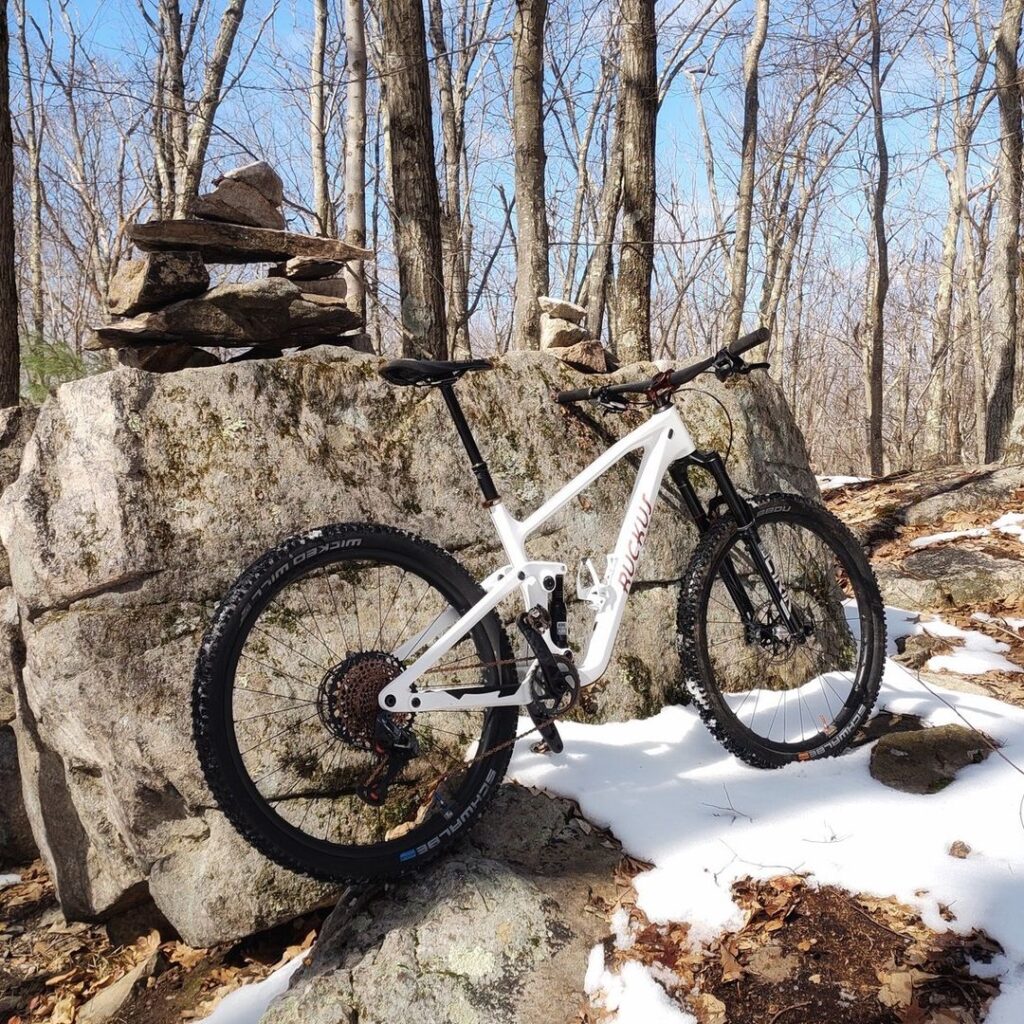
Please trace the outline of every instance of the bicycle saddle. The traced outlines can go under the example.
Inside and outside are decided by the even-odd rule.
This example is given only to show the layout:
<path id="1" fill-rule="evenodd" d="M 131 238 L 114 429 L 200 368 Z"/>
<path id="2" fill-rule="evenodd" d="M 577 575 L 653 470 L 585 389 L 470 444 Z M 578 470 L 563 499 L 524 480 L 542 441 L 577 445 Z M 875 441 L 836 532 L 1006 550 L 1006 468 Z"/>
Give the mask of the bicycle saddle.
<path id="1" fill-rule="evenodd" d="M 382 366 L 379 372 L 382 377 L 392 385 L 401 386 L 432 386 L 457 381 L 464 373 L 492 369 L 492 363 L 485 359 L 454 361 L 440 361 L 409 359 L 390 360 Z"/>

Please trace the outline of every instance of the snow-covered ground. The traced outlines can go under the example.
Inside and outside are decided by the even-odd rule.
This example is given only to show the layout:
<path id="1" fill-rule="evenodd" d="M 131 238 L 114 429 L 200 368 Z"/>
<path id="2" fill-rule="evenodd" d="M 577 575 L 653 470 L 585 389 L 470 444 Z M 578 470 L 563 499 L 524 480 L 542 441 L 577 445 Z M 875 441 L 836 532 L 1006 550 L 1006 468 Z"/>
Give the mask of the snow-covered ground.
<path id="1" fill-rule="evenodd" d="M 509 772 L 516 781 L 576 800 L 589 820 L 611 829 L 629 853 L 656 865 L 635 879 L 639 907 L 655 922 L 689 922 L 693 938 L 706 940 L 743 924 L 743 913 L 730 896 L 731 883 L 747 875 L 764 878 L 784 873 L 806 873 L 815 882 L 898 899 L 918 909 L 926 923 L 937 930 L 983 928 L 1003 945 L 1006 954 L 975 972 L 1001 975 L 1002 988 L 987 1019 L 990 1024 L 1018 1024 L 1024 1017 L 1024 822 L 1021 817 L 1024 778 L 998 754 L 962 771 L 949 788 L 930 796 L 909 795 L 883 786 L 869 775 L 870 745 L 836 759 L 762 771 L 747 767 L 716 744 L 690 708 L 668 707 L 650 719 L 597 726 L 563 723 L 564 753 L 554 756 L 533 755 L 526 740 L 518 746 Z M 923 717 L 929 725 L 967 722 L 999 741 L 1004 757 L 1024 765 L 1024 710 L 979 695 L 926 687 L 914 674 L 889 661 L 878 706 Z M 594 957 L 587 975 L 588 991 L 617 1014 L 620 1024 L 638 1021 L 690 1022 L 693 1018 L 658 998 L 655 982 L 642 966 L 612 977 Z M 916 623 L 917 615 L 893 609 L 888 614 L 892 638 L 937 625 Z M 963 861 L 947 853 L 955 839 L 968 843 L 973 852 Z M 950 925 L 939 914 L 940 903 L 951 908 L 957 919 Z"/>

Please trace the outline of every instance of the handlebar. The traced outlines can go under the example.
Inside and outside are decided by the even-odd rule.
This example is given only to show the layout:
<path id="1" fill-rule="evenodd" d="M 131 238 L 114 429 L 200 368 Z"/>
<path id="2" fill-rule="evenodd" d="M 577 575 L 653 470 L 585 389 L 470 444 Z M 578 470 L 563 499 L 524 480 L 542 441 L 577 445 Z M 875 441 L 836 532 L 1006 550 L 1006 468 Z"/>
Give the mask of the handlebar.
<path id="1" fill-rule="evenodd" d="M 770 340 L 769 328 L 761 327 L 739 339 L 719 352 L 671 373 L 661 374 L 645 380 L 558 392 L 555 397 L 558 403 L 564 405 L 625 394 L 641 394 L 650 395 L 654 392 L 668 393 L 690 382 L 700 375 L 712 369 L 727 375 L 732 372 L 743 372 L 744 363 L 740 356 L 750 349 Z"/>

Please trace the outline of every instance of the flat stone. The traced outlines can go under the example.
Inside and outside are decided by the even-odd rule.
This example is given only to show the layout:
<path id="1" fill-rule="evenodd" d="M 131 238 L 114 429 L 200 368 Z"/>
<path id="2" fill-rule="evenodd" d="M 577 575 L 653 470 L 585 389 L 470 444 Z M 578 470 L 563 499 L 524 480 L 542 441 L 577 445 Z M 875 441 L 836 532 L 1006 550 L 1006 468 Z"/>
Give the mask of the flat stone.
<path id="1" fill-rule="evenodd" d="M 1005 466 L 991 465 L 980 470 L 976 468 L 964 471 L 962 479 L 949 481 L 936 493 L 912 504 L 906 511 L 904 521 L 909 525 L 925 525 L 937 523 L 949 514 L 968 512 L 987 507 L 998 508 L 1012 491 L 1024 487 L 1024 466 Z"/>
<path id="2" fill-rule="evenodd" d="M 277 207 L 283 205 L 284 191 L 282 179 L 266 161 L 259 160 L 230 170 L 213 180 L 215 186 L 227 181 L 238 181 L 254 188 L 271 204 Z"/>
<path id="3" fill-rule="evenodd" d="M 983 603 L 1002 601 L 1012 604 L 1024 590 L 1024 559 L 993 556 L 982 551 L 950 544 L 939 547 L 922 549 L 906 556 L 901 565 L 880 567 L 877 573 L 880 588 L 887 601 L 909 609 L 936 610 L 946 606 L 978 605 Z"/>
<path id="4" fill-rule="evenodd" d="M 304 295 L 316 294 L 340 299 L 344 299 L 347 294 L 347 283 L 343 277 L 333 277 L 316 280 L 305 280 L 290 278 L 296 280 L 301 290 Z"/>
<path id="5" fill-rule="evenodd" d="M 172 304 L 159 310 L 94 328 L 96 347 L 129 347 L 167 343 L 181 343 L 211 347 L 246 347 L 263 344 L 286 347 L 306 342 L 331 339 L 362 326 L 362 319 L 341 301 L 322 296 L 304 297 L 296 284 L 283 278 L 268 278 L 255 281 L 219 285 L 199 297 Z"/>
<path id="6" fill-rule="evenodd" d="M 268 276 L 282 276 L 295 280 L 316 280 L 326 278 L 333 278 L 344 270 L 345 264 L 340 261 L 302 257 L 296 257 L 270 268 Z"/>
<path id="7" fill-rule="evenodd" d="M 540 296 L 538 300 L 541 311 L 554 318 L 564 319 L 576 324 L 582 324 L 586 318 L 587 312 L 586 308 L 571 302 L 546 296 Z"/>
<path id="8" fill-rule="evenodd" d="M 543 314 L 540 318 L 540 349 L 548 349 L 568 347 L 590 339 L 589 331 L 567 319 L 562 319 Z"/>
<path id="9" fill-rule="evenodd" d="M 160 345 L 123 348 L 118 351 L 118 360 L 122 365 L 151 372 L 164 373 L 185 369 L 220 365 L 220 361 L 214 354 L 184 343 L 173 343 Z"/>
<path id="10" fill-rule="evenodd" d="M 891 733 L 881 738 L 872 751 L 870 762 L 870 773 L 875 779 L 891 788 L 914 794 L 933 794 L 943 789 L 953 781 L 959 771 L 967 765 L 980 763 L 990 755 L 992 749 L 979 735 L 963 726 L 952 724 L 915 731 Z"/>
<path id="11" fill-rule="evenodd" d="M 572 366 L 585 372 L 600 373 L 606 373 L 609 369 L 606 351 L 600 342 L 595 340 L 586 340 L 565 348 L 559 348 L 552 350 L 557 357 Z"/>
<path id="12" fill-rule="evenodd" d="M 216 186 L 213 192 L 198 197 L 192 208 L 193 216 L 204 219 L 281 230 L 285 230 L 286 222 L 282 210 L 267 199 L 256 188 L 239 180 L 224 178 Z"/>
<path id="13" fill-rule="evenodd" d="M 298 256 L 341 262 L 373 259 L 373 253 L 342 241 L 277 230 L 193 219 L 181 220 L 160 220 L 128 226 L 127 233 L 135 245 L 143 251 L 166 251 L 197 250 L 206 263 L 241 264 L 286 261 Z"/>
<path id="14" fill-rule="evenodd" d="M 208 289 L 211 279 L 201 256 L 197 251 L 146 253 L 141 258 L 123 262 L 110 282 L 106 302 L 107 310 L 113 314 L 130 316 L 171 302 L 200 294 Z"/>

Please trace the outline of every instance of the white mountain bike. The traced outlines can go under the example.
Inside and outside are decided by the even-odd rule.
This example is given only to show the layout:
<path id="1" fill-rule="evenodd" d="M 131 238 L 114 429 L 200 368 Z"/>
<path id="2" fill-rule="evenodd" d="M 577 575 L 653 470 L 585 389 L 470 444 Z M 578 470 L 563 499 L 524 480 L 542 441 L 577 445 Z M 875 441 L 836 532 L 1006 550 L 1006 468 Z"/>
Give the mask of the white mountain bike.
<path id="1" fill-rule="evenodd" d="M 591 402 L 611 413 L 642 403 L 653 413 L 523 521 L 514 518 L 502 502 L 456 398 L 455 383 L 466 373 L 491 369 L 488 361 L 438 362 L 397 359 L 380 370 L 391 384 L 439 387 L 467 454 L 505 555 L 505 563 L 478 584 L 450 554 L 408 532 L 367 522 L 327 526 L 287 540 L 246 570 L 221 603 L 197 659 L 193 704 L 195 742 L 208 785 L 230 821 L 258 850 L 289 868 L 328 880 L 392 877 L 431 860 L 478 817 L 505 773 L 517 735 L 518 709 L 525 706 L 548 751 L 562 750 L 556 723 L 606 670 L 666 475 L 671 479 L 698 530 L 699 540 L 680 585 L 676 636 L 685 683 L 706 725 L 729 750 L 755 767 L 774 767 L 843 752 L 875 703 L 884 660 L 885 630 L 881 598 L 867 559 L 852 533 L 824 508 L 797 495 L 740 496 L 717 452 L 698 452 L 672 399 L 674 392 L 706 371 L 723 379 L 768 365 L 745 363 L 743 352 L 768 338 L 763 329 L 690 367 L 642 381 L 559 393 L 559 403 Z M 577 593 L 593 612 L 593 630 L 579 658 L 567 637 L 563 563 L 531 559 L 527 539 L 598 477 L 636 449 L 643 455 L 618 539 L 601 577 L 589 566 Z M 498 612 L 500 603 L 518 594 L 523 606 L 514 622 L 527 656 L 516 658 Z M 719 493 L 706 508 L 688 476 L 691 466 L 708 471 Z"/>

